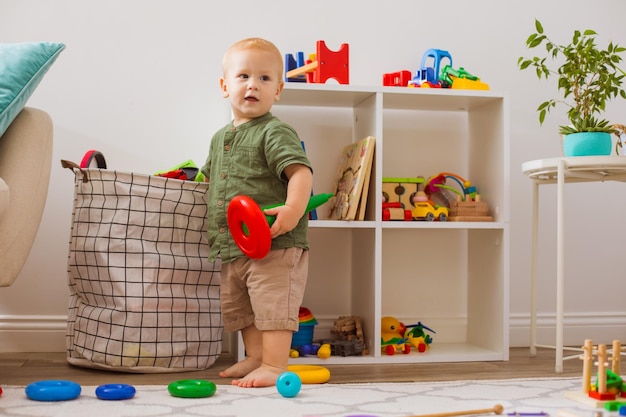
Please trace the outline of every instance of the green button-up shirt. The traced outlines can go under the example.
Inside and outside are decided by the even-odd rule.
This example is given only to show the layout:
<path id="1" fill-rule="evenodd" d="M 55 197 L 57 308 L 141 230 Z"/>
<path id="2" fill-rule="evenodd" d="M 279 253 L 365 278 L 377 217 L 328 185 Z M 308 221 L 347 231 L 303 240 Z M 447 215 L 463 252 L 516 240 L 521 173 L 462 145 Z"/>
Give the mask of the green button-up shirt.
<path id="1" fill-rule="evenodd" d="M 301 164 L 311 168 L 311 164 L 304 151 L 300 139 L 293 128 L 275 117 L 270 113 L 236 127 L 231 123 L 220 130 L 213 136 L 207 161 L 200 171 L 209 179 L 208 202 L 208 241 L 211 248 L 209 260 L 214 261 L 219 253 L 224 263 L 244 255 L 237 246 L 229 231 L 227 221 L 227 207 L 232 198 L 238 195 L 244 195 L 250 197 L 262 207 L 285 202 L 287 194 L 287 180 L 283 173 L 285 168 L 292 164 Z M 295 247 L 308 248 L 307 230 L 309 216 L 305 214 L 294 230 L 272 240 L 272 249 Z"/>

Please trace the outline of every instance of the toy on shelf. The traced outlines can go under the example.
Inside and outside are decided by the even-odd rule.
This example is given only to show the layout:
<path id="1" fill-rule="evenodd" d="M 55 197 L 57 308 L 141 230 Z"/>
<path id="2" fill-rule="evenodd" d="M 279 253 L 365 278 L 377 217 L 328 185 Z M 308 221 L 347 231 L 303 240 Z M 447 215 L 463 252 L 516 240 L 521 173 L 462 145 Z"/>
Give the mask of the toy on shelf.
<path id="1" fill-rule="evenodd" d="M 436 332 L 419 322 L 416 324 L 406 325 L 394 317 L 386 316 L 381 319 L 381 347 L 387 355 L 394 355 L 398 349 L 403 353 L 407 354 L 411 352 L 411 346 L 413 346 L 421 353 L 425 352 L 432 342 L 432 338 L 425 333 L 424 329 L 434 333 Z"/>
<path id="2" fill-rule="evenodd" d="M 430 198 L 439 203 L 448 207 L 450 206 L 450 199 L 447 192 L 451 192 L 460 197 L 462 201 L 464 201 L 469 198 L 473 199 L 477 192 L 475 187 L 468 181 L 456 174 L 448 172 L 443 172 L 429 178 L 425 183 L 424 191 L 428 194 Z M 446 184 L 449 179 L 455 182 L 459 189 Z"/>
<path id="3" fill-rule="evenodd" d="M 381 318 L 381 347 L 387 355 L 394 355 L 398 349 L 403 353 L 406 354 L 410 353 L 411 349 L 408 343 L 408 339 L 404 337 L 406 326 L 395 318 L 387 316 Z"/>
<path id="4" fill-rule="evenodd" d="M 419 191 L 423 191 L 423 185 L 425 181 L 424 177 L 409 178 L 405 177 L 383 177 L 382 183 L 383 202 L 392 203 L 400 203 L 401 207 L 408 210 L 413 207 L 413 198 Z"/>
<path id="5" fill-rule="evenodd" d="M 449 210 L 449 221 L 493 221 L 493 217 L 488 214 L 488 207 L 487 203 L 481 200 L 480 194 L 476 194 L 473 200 L 465 200 L 465 201 L 458 199 L 451 203 Z"/>
<path id="6" fill-rule="evenodd" d="M 411 71 L 405 70 L 383 74 L 383 86 L 402 86 L 416 88 L 447 88 L 458 89 L 489 90 L 489 85 L 483 82 L 476 76 L 471 74 L 462 67 L 458 69 L 454 69 L 452 65 L 452 57 L 448 51 L 440 49 L 431 48 L 426 51 L 422 57 L 420 68 L 415 72 L 415 76 L 411 78 Z M 445 59 L 449 63 L 442 65 Z"/>
<path id="7" fill-rule="evenodd" d="M 331 354 L 334 356 L 347 356 L 366 355 L 369 353 L 365 343 L 365 339 L 360 316 L 340 316 L 334 323 L 331 333 L 334 337 L 334 340 L 328 342 L 331 348 Z"/>
<path id="8" fill-rule="evenodd" d="M 425 330 L 426 330 L 434 334 L 437 332 L 424 325 L 420 321 L 416 324 L 412 325 L 406 325 L 407 331 L 404 333 L 409 343 L 417 349 L 421 353 L 425 352 L 429 347 L 433 340 L 430 335 L 426 334 Z"/>
<path id="9" fill-rule="evenodd" d="M 317 356 L 321 359 L 328 359 L 331 355 L 331 348 L 330 344 L 326 343 L 322 343 L 319 348 L 317 352 Z"/>
<path id="10" fill-rule="evenodd" d="M 303 356 L 317 356 L 321 344 L 315 343 L 309 343 L 299 346 L 293 346 L 290 350 L 290 358 L 297 358 Z"/>
<path id="11" fill-rule="evenodd" d="M 482 201 L 481 197 L 476 188 L 471 182 L 456 174 L 448 172 L 443 172 L 429 178 L 426 182 L 424 190 L 431 200 L 438 204 L 448 207 L 449 211 L 448 221 L 493 221 L 493 217 L 488 215 L 488 206 L 486 202 Z M 456 188 L 447 184 L 449 180 L 455 184 Z M 454 196 L 454 200 L 450 197 L 451 192 Z"/>
<path id="12" fill-rule="evenodd" d="M 446 65 L 442 70 L 441 77 L 441 81 L 453 89 L 489 90 L 489 85 L 483 82 L 476 76 L 469 73 L 461 66 L 457 71 L 450 66 Z"/>
<path id="13" fill-rule="evenodd" d="M 382 220 L 385 221 L 395 220 L 410 221 L 412 220 L 412 214 L 411 210 L 405 209 L 400 202 L 384 202 L 385 197 L 383 195 L 382 212 Z"/>
<path id="14" fill-rule="evenodd" d="M 299 74 L 294 76 L 288 77 L 287 74 L 288 71 L 296 69 L 300 67 L 304 67 L 307 63 L 304 58 L 304 53 L 301 51 L 296 54 L 297 59 L 291 54 L 286 54 L 285 57 L 285 65 L 284 65 L 286 73 L 285 78 L 285 82 L 307 82 L 307 77 L 305 73 Z M 312 53 L 308 62 L 311 62 L 314 58 Z"/>
<path id="15" fill-rule="evenodd" d="M 349 356 L 366 355 L 369 353 L 365 343 L 365 339 L 361 323 L 360 317 L 356 316 L 343 316 L 336 320 L 331 330 L 332 338 L 318 339 L 312 341 L 312 334 L 308 335 L 299 335 L 301 330 L 306 328 L 306 323 L 312 321 L 305 318 L 313 316 L 306 313 L 301 316 L 300 330 L 294 335 L 290 352 L 290 357 L 294 358 L 310 356 L 316 356 L 321 359 L 326 359 L 332 356 L 340 356 L 344 357 Z"/>
<path id="16" fill-rule="evenodd" d="M 441 66 L 442 60 L 447 59 L 451 67 L 452 63 L 452 58 L 449 52 L 444 50 L 431 48 L 426 51 L 423 56 L 420 67 L 417 71 L 413 79 L 409 81 L 408 86 L 411 87 L 441 87 L 440 80 Z M 433 60 L 432 66 L 427 66 L 427 63 L 431 57 Z"/>
<path id="17" fill-rule="evenodd" d="M 318 323 L 316 319 L 308 308 L 304 307 L 299 307 L 299 330 L 293 334 L 291 347 L 294 348 L 301 347 L 307 345 L 311 345 L 313 341 L 313 336 L 314 328 Z"/>
<path id="18" fill-rule="evenodd" d="M 426 179 L 422 177 L 411 178 L 389 177 L 383 177 L 382 195 L 383 203 L 382 220 L 396 220 L 457 221 L 493 221 L 493 217 L 488 214 L 488 205 L 483 201 L 475 186 L 469 181 L 456 174 L 449 172 L 443 172 Z M 407 210 L 411 213 L 409 218 Z"/>
<path id="19" fill-rule="evenodd" d="M 334 79 L 340 84 L 349 84 L 349 46 L 346 42 L 340 46 L 339 50 L 333 51 L 328 48 L 323 40 L 316 41 L 316 54 L 311 56 L 304 64 L 304 55 L 301 51 L 297 54 L 298 58 L 298 63 L 291 53 L 286 55 L 285 64 L 286 74 L 285 81 L 290 82 L 294 81 L 301 82 L 303 75 L 308 83 L 325 83 L 329 79 Z"/>
<path id="20" fill-rule="evenodd" d="M 414 207 L 412 210 L 412 218 L 415 220 L 436 221 L 435 220 L 443 222 L 447 221 L 449 213 L 449 209 L 447 207 L 438 205 L 434 205 L 429 201 L 414 201 Z"/>
<path id="21" fill-rule="evenodd" d="M 409 82 L 412 78 L 411 77 L 411 72 L 407 70 L 401 70 L 401 71 L 390 73 L 383 74 L 383 86 L 392 86 L 407 87 Z"/>

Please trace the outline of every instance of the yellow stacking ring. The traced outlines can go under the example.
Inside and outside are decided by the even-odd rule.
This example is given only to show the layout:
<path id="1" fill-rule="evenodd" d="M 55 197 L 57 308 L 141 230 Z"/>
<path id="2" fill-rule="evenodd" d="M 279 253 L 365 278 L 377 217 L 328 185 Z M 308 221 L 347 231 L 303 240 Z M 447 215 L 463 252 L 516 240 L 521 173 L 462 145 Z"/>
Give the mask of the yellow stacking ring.
<path id="1" fill-rule="evenodd" d="M 330 378 L 330 371 L 326 368 L 322 366 L 312 365 L 288 365 L 287 370 L 293 372 L 299 376 L 301 380 L 302 384 L 319 384 L 326 383 Z"/>

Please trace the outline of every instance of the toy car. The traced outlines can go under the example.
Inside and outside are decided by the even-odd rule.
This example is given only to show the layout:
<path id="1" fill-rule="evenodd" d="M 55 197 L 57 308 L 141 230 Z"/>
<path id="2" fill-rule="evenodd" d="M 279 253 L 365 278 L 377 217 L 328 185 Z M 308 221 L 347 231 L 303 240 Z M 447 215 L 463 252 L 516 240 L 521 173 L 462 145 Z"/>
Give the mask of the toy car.
<path id="1" fill-rule="evenodd" d="M 446 221 L 448 216 L 448 208 L 443 206 L 434 206 L 429 202 L 414 202 L 415 206 L 412 211 L 412 215 L 413 219 L 418 220 L 435 221 L 433 220 Z"/>
<path id="2" fill-rule="evenodd" d="M 383 221 L 396 220 L 401 220 L 408 221 L 412 220 L 412 214 L 411 210 L 405 210 L 400 202 L 386 202 L 382 204 L 383 209 L 382 216 Z"/>

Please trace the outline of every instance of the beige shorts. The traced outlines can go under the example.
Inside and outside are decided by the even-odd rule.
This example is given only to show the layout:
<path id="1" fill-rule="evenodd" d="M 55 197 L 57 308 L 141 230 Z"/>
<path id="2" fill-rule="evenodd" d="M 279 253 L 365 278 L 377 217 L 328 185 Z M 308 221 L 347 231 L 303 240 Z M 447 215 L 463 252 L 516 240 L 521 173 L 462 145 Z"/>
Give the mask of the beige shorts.
<path id="1" fill-rule="evenodd" d="M 298 313 L 303 299 L 308 273 L 308 251 L 300 248 L 271 250 L 263 259 L 238 258 L 222 265 L 220 295 L 222 318 L 225 331 L 230 332 L 240 330 L 253 324 L 260 330 L 286 330 L 297 331 L 299 326 Z"/>

